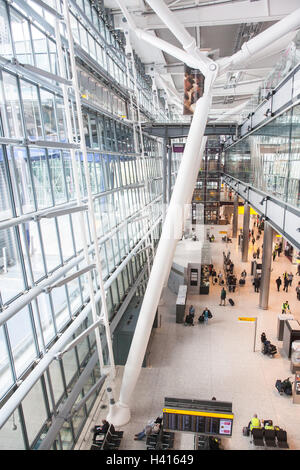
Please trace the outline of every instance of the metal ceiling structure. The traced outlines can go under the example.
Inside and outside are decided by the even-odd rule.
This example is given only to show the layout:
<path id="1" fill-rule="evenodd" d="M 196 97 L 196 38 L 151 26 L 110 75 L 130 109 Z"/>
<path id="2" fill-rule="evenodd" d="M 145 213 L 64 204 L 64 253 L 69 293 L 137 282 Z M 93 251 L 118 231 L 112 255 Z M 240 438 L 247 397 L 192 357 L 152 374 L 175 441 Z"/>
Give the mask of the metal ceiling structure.
<path id="1" fill-rule="evenodd" d="M 200 50 L 214 60 L 230 56 L 240 49 L 244 43 L 299 7 L 298 0 L 234 0 L 163 0 L 195 40 Z M 274 42 L 270 47 L 266 48 L 261 56 L 256 56 L 255 60 L 250 60 L 242 66 L 232 68 L 216 80 L 213 92 L 213 106 L 209 116 L 210 121 L 216 120 L 226 112 L 233 122 L 241 122 L 241 114 L 244 107 L 279 61 L 281 56 L 290 46 L 297 33 L 293 32 L 288 34 L 278 42 Z M 146 73 L 155 78 L 157 88 L 168 100 L 170 106 L 177 107 L 180 114 L 180 98 L 183 93 L 183 83 L 184 65 L 172 56 L 156 48 L 152 47 L 131 34 L 131 40 L 133 48 L 145 66 Z M 181 47 L 179 42 L 144 0 L 127 0 L 126 5 L 138 27 L 177 47 Z M 116 29 L 124 29 L 123 15 L 116 0 L 104 0 L 104 5 L 110 12 L 113 18 Z"/>

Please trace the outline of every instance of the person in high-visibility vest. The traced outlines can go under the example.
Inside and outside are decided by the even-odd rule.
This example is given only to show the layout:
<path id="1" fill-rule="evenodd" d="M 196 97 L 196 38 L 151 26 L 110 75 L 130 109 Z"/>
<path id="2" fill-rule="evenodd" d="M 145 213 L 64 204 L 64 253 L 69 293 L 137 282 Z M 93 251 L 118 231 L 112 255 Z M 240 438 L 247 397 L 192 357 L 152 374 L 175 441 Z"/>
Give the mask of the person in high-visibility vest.
<path id="1" fill-rule="evenodd" d="M 272 420 L 267 420 L 269 421 L 264 421 L 264 429 L 266 430 L 270 429 L 268 430 L 274 430 L 274 428 Z"/>
<path id="2" fill-rule="evenodd" d="M 257 414 L 254 414 L 249 424 L 249 429 L 251 433 L 253 429 L 261 429 L 261 425 L 260 421 L 257 416 Z"/>
<path id="3" fill-rule="evenodd" d="M 289 313 L 290 311 L 290 307 L 288 301 L 287 301 L 283 303 L 282 308 L 282 314 L 286 314 L 288 309 Z"/>

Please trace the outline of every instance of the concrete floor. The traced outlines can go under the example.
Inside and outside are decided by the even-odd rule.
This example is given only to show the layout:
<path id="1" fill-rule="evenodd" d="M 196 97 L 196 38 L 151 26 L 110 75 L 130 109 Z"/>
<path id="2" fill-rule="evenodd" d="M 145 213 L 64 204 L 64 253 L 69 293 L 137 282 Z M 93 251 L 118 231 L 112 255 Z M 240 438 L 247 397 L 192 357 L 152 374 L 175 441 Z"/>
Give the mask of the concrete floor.
<path id="1" fill-rule="evenodd" d="M 295 287 L 300 280 L 299 276 L 294 277 L 292 288 L 287 294 L 281 291 L 277 292 L 275 279 L 285 271 L 296 273 L 296 268 L 283 254 L 273 262 L 271 278 L 269 310 L 258 309 L 259 294 L 254 292 L 250 276 L 253 247 L 250 242 L 248 263 L 241 263 L 241 252 L 236 240 L 231 244 L 225 245 L 218 231 L 231 230 L 230 226 L 216 227 L 212 230 L 217 240 L 212 246 L 212 262 L 218 271 L 223 268 L 223 252 L 229 249 L 235 266 L 234 271 L 238 278 L 244 268 L 247 272 L 246 285 L 240 288 L 233 294 L 227 294 L 235 300 L 235 306 L 219 306 L 220 287 L 211 285 L 209 295 L 198 295 L 188 296 L 187 309 L 192 303 L 196 308 L 196 319 L 206 306 L 211 310 L 213 317 L 207 325 L 197 324 L 192 328 L 176 323 L 175 309 L 176 295 L 166 288 L 163 298 L 163 304 L 160 308 L 161 316 L 161 327 L 156 330 L 151 348 L 150 367 L 142 369 L 136 389 L 131 401 L 132 418 L 130 423 L 122 427 L 124 434 L 121 444 L 120 450 L 145 450 L 146 446 L 144 441 L 134 441 L 134 434 L 142 429 L 148 420 L 159 415 L 164 405 L 164 396 L 197 399 L 210 399 L 214 396 L 219 400 L 232 402 L 234 416 L 233 437 L 221 439 L 225 449 L 236 450 L 246 450 L 253 449 L 250 439 L 242 435 L 242 427 L 247 425 L 251 416 L 257 412 L 259 419 L 272 419 L 274 424 L 286 429 L 290 449 L 300 449 L 300 406 L 292 403 L 292 397 L 280 396 L 275 388 L 276 379 L 283 379 L 291 375 L 290 362 L 282 348 L 282 342 L 277 340 L 277 320 L 283 302 L 288 298 L 294 318 L 300 320 L 300 303 L 296 298 Z M 96 405 L 78 443 L 76 448 L 83 450 L 90 448 L 92 435 L 90 429 L 106 416 L 107 409 L 100 408 L 108 401 L 104 395 Z M 278 354 L 273 358 L 265 356 L 261 353 L 260 333 L 264 331 L 271 342 L 277 346 Z M 189 450 L 194 448 L 194 434 L 176 433 L 174 448 Z M 237 321 L 239 316 L 257 316 L 257 330 L 256 347 L 254 353 L 254 324 Z M 195 250 L 195 242 L 185 240 L 178 243 L 178 250 L 182 258 L 184 251 Z M 117 401 L 124 367 L 118 366 L 115 387 L 115 397 Z"/>

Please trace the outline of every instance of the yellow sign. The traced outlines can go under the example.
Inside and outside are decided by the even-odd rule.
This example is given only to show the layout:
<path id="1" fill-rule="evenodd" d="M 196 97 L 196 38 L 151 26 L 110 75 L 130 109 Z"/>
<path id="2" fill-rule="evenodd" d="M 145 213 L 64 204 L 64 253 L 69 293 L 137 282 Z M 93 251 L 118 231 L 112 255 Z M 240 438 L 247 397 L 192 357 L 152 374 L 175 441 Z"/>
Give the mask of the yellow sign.
<path id="1" fill-rule="evenodd" d="M 244 206 L 239 206 L 238 209 L 238 213 L 240 214 L 244 214 Z M 250 214 L 252 215 L 256 215 L 257 213 L 251 206 L 250 208 Z"/>
<path id="2" fill-rule="evenodd" d="M 227 231 L 219 231 L 220 234 L 227 234 Z"/>
<path id="3" fill-rule="evenodd" d="M 215 417 L 231 419 L 235 418 L 233 414 L 218 413 L 208 412 L 204 412 L 188 410 L 170 409 L 164 408 L 163 411 L 165 413 L 185 415 L 191 415 L 202 416 Z"/>
<path id="4" fill-rule="evenodd" d="M 256 321 L 256 317 L 238 317 L 238 320 L 241 321 L 247 321 L 251 322 Z"/>

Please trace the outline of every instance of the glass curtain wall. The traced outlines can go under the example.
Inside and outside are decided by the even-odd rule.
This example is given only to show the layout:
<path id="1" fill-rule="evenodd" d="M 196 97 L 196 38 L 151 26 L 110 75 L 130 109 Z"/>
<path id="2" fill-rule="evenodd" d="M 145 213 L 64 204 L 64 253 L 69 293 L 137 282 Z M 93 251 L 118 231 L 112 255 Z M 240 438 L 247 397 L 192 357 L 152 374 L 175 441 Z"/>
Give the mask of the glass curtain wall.
<path id="1" fill-rule="evenodd" d="M 266 125 L 259 129 L 249 136 L 227 149 L 225 155 L 225 172 L 266 192 L 296 207 L 300 207 L 300 105 L 297 105 L 276 118 Z"/>
<path id="2" fill-rule="evenodd" d="M 10 309 L 32 289 L 67 267 L 66 275 L 70 276 L 85 267 L 80 217 L 78 213 L 68 213 L 68 208 L 75 207 L 77 200 L 71 154 L 68 146 L 65 109 L 61 90 L 53 79 L 27 73 L 24 68 L 21 77 L 15 64 L 3 62 L 0 69 L 0 314 Z M 145 154 L 142 159 L 134 145 L 133 126 L 124 121 L 128 106 L 125 92 L 118 94 L 115 86 L 108 87 L 105 75 L 101 78 L 97 67 L 102 54 L 102 66 L 105 73 L 113 74 L 120 91 L 127 84 L 123 49 L 88 1 L 80 2 L 80 8 L 84 13 L 82 25 L 73 19 L 73 33 L 90 57 L 98 62 L 86 70 L 80 65 L 77 69 L 82 97 L 84 130 L 87 149 L 89 174 L 94 202 L 97 235 L 101 251 L 102 276 L 107 284 L 107 305 L 110 322 L 114 317 L 120 305 L 135 283 L 147 263 L 145 255 L 129 259 L 117 277 L 110 281 L 110 276 L 139 242 L 144 249 L 149 240 L 141 241 L 148 230 L 153 227 L 152 240 L 155 247 L 159 239 L 162 202 L 162 159 L 160 142 L 144 134 L 143 139 Z M 0 406 L 5 405 L 15 391 L 20 380 L 25 380 L 44 355 L 68 329 L 90 300 L 88 274 L 82 274 L 71 281 L 50 291 L 42 291 L 9 319 L 0 325 Z M 95 352 L 95 334 L 91 333 L 59 360 L 52 361 L 28 394 L 0 430 L 0 449 L 37 449 L 44 438 L 58 407 L 67 399 L 83 369 Z M 48 72 L 57 73 L 56 44 L 51 34 L 53 22 L 52 16 L 32 1 L 24 2 L 24 8 L 12 6 L 9 2 L 0 0 L 0 56 L 33 65 Z M 95 399 L 96 394 L 61 430 L 53 446 L 54 450 L 73 448 Z M 87 189 L 82 154 L 77 148 L 75 155 L 82 201 L 87 202 Z M 83 214 L 91 262 L 95 259 L 89 212 Z M 82 398 L 102 374 L 97 365 L 93 370 L 78 399 Z M 74 143 L 78 142 L 78 119 L 73 100 L 69 101 L 73 127 Z M 71 341 L 93 322 L 89 312 L 80 327 L 72 336 Z M 142 90 L 144 110 L 151 110 L 152 97 Z M 91 272 L 95 293 L 99 292 L 98 273 L 94 268 Z M 86 27 L 86 17 L 97 29 L 90 40 Z M 173 185 L 179 166 L 179 161 L 174 157 L 172 171 Z M 62 215 L 44 217 L 55 209 L 67 209 Z M 60 3 L 52 0 L 48 4 L 60 12 Z M 33 24 L 31 16 L 32 12 L 42 20 Z M 108 52 L 104 45 L 109 43 L 115 46 Z M 105 339 L 105 332 L 101 326 L 100 334 Z M 68 67 L 67 48 L 64 59 Z M 101 301 L 96 305 L 100 315 Z M 105 361 L 107 356 L 104 339 Z"/>

